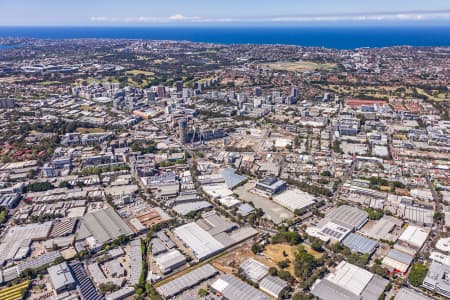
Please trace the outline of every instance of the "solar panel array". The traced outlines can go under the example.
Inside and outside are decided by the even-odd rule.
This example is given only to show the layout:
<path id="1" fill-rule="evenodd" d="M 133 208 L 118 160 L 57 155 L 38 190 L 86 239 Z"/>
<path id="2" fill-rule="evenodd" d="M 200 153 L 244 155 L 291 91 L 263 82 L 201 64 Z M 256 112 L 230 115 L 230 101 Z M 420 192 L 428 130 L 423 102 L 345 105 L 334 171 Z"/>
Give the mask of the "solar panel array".
<path id="1" fill-rule="evenodd" d="M 70 265 L 76 280 L 78 284 L 78 288 L 81 295 L 82 299 L 87 300 L 100 300 L 105 299 L 97 291 L 95 286 L 91 280 L 87 275 L 85 271 L 82 263 L 78 262 L 75 262 Z"/>

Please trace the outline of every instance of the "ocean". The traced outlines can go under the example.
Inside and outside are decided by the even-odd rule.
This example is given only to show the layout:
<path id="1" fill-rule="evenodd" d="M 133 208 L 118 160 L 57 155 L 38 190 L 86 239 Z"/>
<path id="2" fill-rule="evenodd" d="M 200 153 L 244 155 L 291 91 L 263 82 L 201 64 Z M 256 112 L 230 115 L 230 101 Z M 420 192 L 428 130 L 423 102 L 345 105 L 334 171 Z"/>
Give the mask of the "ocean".
<path id="1" fill-rule="evenodd" d="M 195 42 L 230 44 L 279 44 L 309 46 L 343 49 L 351 49 L 363 47 L 381 47 L 405 45 L 416 46 L 450 46 L 450 27 L 432 27 L 424 26 L 422 27 L 212 27 L 208 28 L 202 27 L 0 27 L 0 37 L 24 37 L 50 39 L 95 38 L 132 39 L 159 40 L 183 40 Z"/>

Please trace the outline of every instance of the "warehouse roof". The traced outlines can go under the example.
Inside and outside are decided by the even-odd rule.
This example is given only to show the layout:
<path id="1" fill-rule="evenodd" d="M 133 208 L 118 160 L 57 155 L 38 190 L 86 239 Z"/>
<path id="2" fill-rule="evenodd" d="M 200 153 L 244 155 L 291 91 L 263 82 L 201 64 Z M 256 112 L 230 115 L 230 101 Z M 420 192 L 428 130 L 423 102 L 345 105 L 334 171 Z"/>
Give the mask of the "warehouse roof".
<path id="1" fill-rule="evenodd" d="M 432 299 L 411 289 L 407 288 L 401 288 L 398 292 L 394 299 L 397 300 L 430 300 Z"/>
<path id="2" fill-rule="evenodd" d="M 194 222 L 192 222 L 181 226 L 174 229 L 174 233 L 181 239 L 186 246 L 193 250 L 194 254 L 198 260 L 204 259 L 220 251 L 225 247 L 218 241 L 209 233 Z"/>
<path id="3" fill-rule="evenodd" d="M 222 175 L 225 180 L 226 184 L 227 184 L 228 188 L 233 189 L 237 186 L 243 182 L 247 180 L 247 178 L 238 174 L 236 174 L 234 169 L 230 168 L 226 168 L 222 170 Z"/>
<path id="4" fill-rule="evenodd" d="M 181 203 L 174 206 L 173 210 L 180 215 L 184 216 L 190 213 L 191 212 L 198 211 L 212 206 L 210 202 L 204 201 L 195 201 L 193 202 Z"/>
<path id="5" fill-rule="evenodd" d="M 55 290 L 59 290 L 71 285 L 75 288 L 75 280 L 66 262 L 53 266 L 49 267 L 48 270 L 48 274 L 49 272 L 50 279 Z"/>
<path id="6" fill-rule="evenodd" d="M 269 300 L 270 298 L 252 286 L 244 282 L 238 278 L 234 276 L 228 274 L 224 274 L 211 284 L 211 288 L 216 291 L 222 294 L 226 299 L 231 300 Z"/>
<path id="7" fill-rule="evenodd" d="M 360 295 L 374 275 L 371 272 L 349 263 L 343 260 L 336 268 L 335 272 L 328 275 L 326 279 L 336 284 L 337 285 L 346 289 L 357 295 Z"/>
<path id="8" fill-rule="evenodd" d="M 249 279 L 254 282 L 259 282 L 262 278 L 268 274 L 269 268 L 269 267 L 262 263 L 252 258 L 249 258 L 240 265 L 241 270 L 242 268 L 243 275 L 247 277 Z"/>
<path id="9" fill-rule="evenodd" d="M 409 225 L 399 238 L 399 240 L 407 243 L 417 248 L 421 248 L 422 246 L 425 242 L 429 234 L 430 230 L 413 225 Z"/>
<path id="10" fill-rule="evenodd" d="M 274 201 L 292 211 L 299 209 L 300 210 L 310 206 L 315 203 L 315 197 L 310 194 L 297 189 L 290 189 L 292 190 L 287 190 L 278 195 L 273 197 Z"/>
<path id="11" fill-rule="evenodd" d="M 312 290 L 312 294 L 320 299 L 325 300 L 333 300 L 337 299 L 350 300 L 361 300 L 360 296 L 353 293 L 326 279 L 324 279 L 319 281 L 313 286 Z"/>
<path id="12" fill-rule="evenodd" d="M 368 218 L 368 213 L 355 207 L 353 207 L 346 205 L 342 205 L 329 214 L 324 219 L 339 223 L 344 225 L 352 229 L 359 229 L 367 222 Z"/>
<path id="13" fill-rule="evenodd" d="M 209 264 L 207 264 L 196 269 L 162 285 L 157 288 L 158 292 L 165 298 L 170 298 L 182 292 L 183 291 L 192 287 L 207 279 L 212 277 L 218 273 L 216 269 Z"/>
<path id="14" fill-rule="evenodd" d="M 348 300 L 377 300 L 383 292 L 388 282 L 387 280 L 366 270 L 351 264 L 343 260 L 336 268 L 335 272 L 329 274 L 325 279 L 316 281 L 318 282 L 314 284 L 312 291 L 313 294 L 323 300 L 345 299 Z"/>
<path id="15" fill-rule="evenodd" d="M 409 255 L 399 251 L 395 249 L 391 249 L 386 256 L 391 258 L 397 261 L 407 265 L 411 264 L 412 260 L 414 259 L 413 257 Z"/>
<path id="16" fill-rule="evenodd" d="M 157 264 L 162 272 L 165 272 L 173 269 L 186 261 L 186 259 L 178 250 L 174 249 L 156 256 L 154 256 L 154 259 Z"/>
<path id="17" fill-rule="evenodd" d="M 280 295 L 281 292 L 288 286 L 287 282 L 278 277 L 271 276 L 269 275 L 262 279 L 260 283 L 259 284 L 259 288 L 265 292 L 278 299 Z"/>
<path id="18" fill-rule="evenodd" d="M 133 234 L 133 232 L 114 210 L 115 209 L 109 207 L 109 208 L 101 210 L 86 214 L 83 218 L 80 228 L 77 235 L 78 240 L 84 239 L 92 236 L 100 243 L 104 243 L 111 240 L 115 239 L 122 235 L 129 235 Z"/>
<path id="19" fill-rule="evenodd" d="M 381 297 L 380 296 L 384 291 L 387 284 L 388 284 L 388 280 L 385 279 L 377 275 L 374 275 L 367 285 L 366 287 L 361 294 L 362 298 L 365 300 L 377 300 Z"/>
<path id="20" fill-rule="evenodd" d="M 351 233 L 344 239 L 342 243 L 349 248 L 350 248 L 351 251 L 361 253 L 371 254 L 375 251 L 378 244 L 376 241 L 367 238 L 358 234 L 352 233 Z"/>

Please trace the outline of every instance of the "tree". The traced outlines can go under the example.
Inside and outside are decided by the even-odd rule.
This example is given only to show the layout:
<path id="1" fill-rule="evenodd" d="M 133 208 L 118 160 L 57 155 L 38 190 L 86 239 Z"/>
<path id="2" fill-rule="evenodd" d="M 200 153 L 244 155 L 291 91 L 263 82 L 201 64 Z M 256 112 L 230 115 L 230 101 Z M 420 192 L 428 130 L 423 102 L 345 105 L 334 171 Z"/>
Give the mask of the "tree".
<path id="1" fill-rule="evenodd" d="M 201 297 L 206 297 L 208 294 L 208 290 L 207 290 L 203 288 L 201 288 L 200 290 L 199 288 L 198 295 Z"/>
<path id="2" fill-rule="evenodd" d="M 316 299 L 313 295 L 307 294 L 303 292 L 299 292 L 295 294 L 294 294 L 291 299 L 294 300 L 312 300 Z"/>
<path id="3" fill-rule="evenodd" d="M 316 240 L 314 240 L 311 245 L 311 248 L 318 252 L 323 252 L 323 250 L 321 242 L 320 242 Z"/>
<path id="4" fill-rule="evenodd" d="M 425 265 L 419 263 L 415 263 L 412 267 L 410 272 L 408 276 L 408 280 L 413 286 L 418 287 L 423 283 L 424 278 L 425 278 L 428 271 L 428 267 Z"/>
<path id="5" fill-rule="evenodd" d="M 264 249 L 264 247 L 258 243 L 254 243 L 251 248 L 251 249 L 254 254 L 257 254 L 263 251 Z"/>
<path id="6" fill-rule="evenodd" d="M 378 209 L 368 208 L 366 210 L 368 214 L 368 218 L 371 220 L 378 220 L 382 218 L 384 214 L 383 210 Z"/>

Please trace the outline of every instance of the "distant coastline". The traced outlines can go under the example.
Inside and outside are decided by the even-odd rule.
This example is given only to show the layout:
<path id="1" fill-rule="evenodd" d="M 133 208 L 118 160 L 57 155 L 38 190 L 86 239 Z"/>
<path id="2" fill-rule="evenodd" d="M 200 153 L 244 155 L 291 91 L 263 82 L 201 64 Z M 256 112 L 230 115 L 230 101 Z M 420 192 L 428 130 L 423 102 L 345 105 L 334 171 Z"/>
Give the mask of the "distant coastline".
<path id="1" fill-rule="evenodd" d="M 226 27 L 215 27 L 211 28 L 201 27 L 0 27 L 0 38 L 9 37 L 55 39 L 92 38 L 163 40 L 187 41 L 226 44 L 277 44 L 320 47 L 343 49 L 351 49 L 365 47 L 383 47 L 407 45 L 412 46 L 450 46 L 450 27 L 364 27 L 360 28 L 352 27 Z M 5 45 L 0 47 L 4 49 Z"/>

